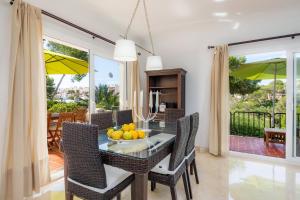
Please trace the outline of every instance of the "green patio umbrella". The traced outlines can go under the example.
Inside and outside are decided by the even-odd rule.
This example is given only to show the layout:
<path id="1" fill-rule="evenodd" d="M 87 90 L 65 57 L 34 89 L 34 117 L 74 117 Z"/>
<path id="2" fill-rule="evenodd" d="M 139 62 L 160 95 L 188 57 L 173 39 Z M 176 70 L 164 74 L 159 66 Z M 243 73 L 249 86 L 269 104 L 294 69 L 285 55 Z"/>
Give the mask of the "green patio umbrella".
<path id="1" fill-rule="evenodd" d="M 272 127 L 274 127 L 275 111 L 275 103 L 276 87 L 276 83 L 277 79 L 285 79 L 286 77 L 286 59 L 284 58 L 277 58 L 273 59 L 268 60 L 249 63 L 242 64 L 239 68 L 232 73 L 232 75 L 238 78 L 253 80 L 258 80 L 273 79 L 274 81 L 273 89 L 272 110 Z"/>

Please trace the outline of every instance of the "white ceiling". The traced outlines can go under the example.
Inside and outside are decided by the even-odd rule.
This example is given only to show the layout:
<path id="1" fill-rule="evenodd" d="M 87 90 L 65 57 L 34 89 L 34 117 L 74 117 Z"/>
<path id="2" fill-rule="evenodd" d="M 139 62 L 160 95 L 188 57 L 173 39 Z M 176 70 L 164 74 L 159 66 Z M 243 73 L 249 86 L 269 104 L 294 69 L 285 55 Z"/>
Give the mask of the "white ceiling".
<path id="1" fill-rule="evenodd" d="M 234 27 L 238 27 L 243 18 L 255 17 L 255 15 L 270 12 L 289 13 L 285 11 L 288 11 L 299 13 L 300 7 L 300 0 L 146 0 L 148 7 L 151 27 L 155 35 L 165 31 L 176 28 L 179 29 L 192 24 L 205 27 L 205 24 L 218 23 L 229 23 Z M 117 31 L 123 35 L 137 0 L 60 0 L 43 1 L 37 0 L 27 0 L 27 1 L 52 13 L 72 21 L 95 31 L 109 35 L 108 31 L 113 30 Z M 133 24 L 130 34 L 135 37 L 144 38 L 147 33 L 144 15 L 141 4 L 136 18 Z M 215 16 L 216 13 L 222 16 Z"/>

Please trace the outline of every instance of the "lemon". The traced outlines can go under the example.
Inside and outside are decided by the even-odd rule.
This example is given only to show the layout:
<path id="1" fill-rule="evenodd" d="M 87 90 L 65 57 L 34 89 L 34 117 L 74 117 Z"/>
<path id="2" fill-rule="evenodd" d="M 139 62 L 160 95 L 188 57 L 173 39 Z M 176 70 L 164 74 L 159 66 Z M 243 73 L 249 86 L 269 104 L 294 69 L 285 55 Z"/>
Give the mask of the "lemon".
<path id="1" fill-rule="evenodd" d="M 108 137 L 112 137 L 112 132 L 113 134 L 114 130 L 113 128 L 109 128 L 107 132 Z"/>
<path id="2" fill-rule="evenodd" d="M 119 140 L 122 136 L 120 133 L 120 131 L 114 131 L 113 133 L 112 131 L 111 138 L 115 140 Z"/>
<path id="3" fill-rule="evenodd" d="M 135 130 L 135 124 L 133 123 L 131 123 L 128 125 L 130 130 Z"/>
<path id="4" fill-rule="evenodd" d="M 130 131 L 130 132 L 132 136 L 132 139 L 137 139 L 138 137 L 138 132 L 133 130 Z"/>
<path id="5" fill-rule="evenodd" d="M 127 140 L 131 140 L 132 138 L 132 133 L 128 131 L 126 131 L 125 133 L 124 131 L 123 138 L 123 139 Z"/>
<path id="6" fill-rule="evenodd" d="M 145 137 L 145 132 L 143 130 L 139 130 L 138 132 L 138 136 L 140 139 L 144 139 Z"/>
<path id="7" fill-rule="evenodd" d="M 128 124 L 124 124 L 123 126 L 122 124 L 122 130 L 125 131 L 130 131 L 130 126 Z"/>

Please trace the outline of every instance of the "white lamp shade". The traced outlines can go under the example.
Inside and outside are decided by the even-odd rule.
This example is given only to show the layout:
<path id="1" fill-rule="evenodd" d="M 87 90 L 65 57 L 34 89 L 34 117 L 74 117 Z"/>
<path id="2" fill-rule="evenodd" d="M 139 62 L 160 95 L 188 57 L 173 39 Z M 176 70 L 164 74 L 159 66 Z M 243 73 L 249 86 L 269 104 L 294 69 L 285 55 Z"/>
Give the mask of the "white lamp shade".
<path id="1" fill-rule="evenodd" d="M 161 57 L 159 56 L 150 56 L 147 58 L 146 69 L 149 70 L 159 70 L 163 68 L 162 61 Z"/>
<path id="2" fill-rule="evenodd" d="M 136 61 L 137 59 L 135 43 L 134 41 L 123 39 L 119 39 L 121 40 L 117 40 L 116 43 L 114 51 L 114 59 L 120 61 L 125 61 L 123 62 L 130 61 Z"/>

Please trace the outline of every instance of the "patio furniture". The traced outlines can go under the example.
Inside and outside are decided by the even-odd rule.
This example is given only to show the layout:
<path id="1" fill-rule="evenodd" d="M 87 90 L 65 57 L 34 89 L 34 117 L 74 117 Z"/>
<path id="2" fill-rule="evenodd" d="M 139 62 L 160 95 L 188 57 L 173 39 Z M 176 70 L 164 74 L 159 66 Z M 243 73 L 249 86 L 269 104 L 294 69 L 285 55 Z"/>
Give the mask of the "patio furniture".
<path id="1" fill-rule="evenodd" d="M 74 118 L 75 122 L 79 122 L 84 123 L 86 122 L 86 118 L 87 110 L 86 108 L 81 108 L 77 109 L 74 113 Z"/>
<path id="2" fill-rule="evenodd" d="M 154 167 L 149 173 L 148 178 L 151 182 L 151 188 L 152 192 L 156 187 L 156 183 L 158 183 L 169 186 L 171 192 L 172 200 L 177 200 L 176 185 L 178 181 L 182 176 L 186 195 L 186 199 L 190 199 L 189 191 L 188 187 L 186 169 L 185 155 L 186 147 L 189 138 L 190 128 L 190 116 L 186 117 L 182 118 L 177 121 L 177 131 L 175 143 L 173 147 L 172 152 Z"/>
<path id="3" fill-rule="evenodd" d="M 175 122 L 182 117 L 184 117 L 185 113 L 184 109 L 177 109 L 167 108 L 165 111 L 165 122 Z"/>
<path id="4" fill-rule="evenodd" d="M 86 199 L 111 199 L 117 196 L 120 200 L 120 193 L 133 182 L 134 178 L 133 174 L 125 171 L 121 169 L 103 164 L 101 156 L 99 156 L 98 143 L 98 128 L 96 125 L 92 125 L 75 123 L 63 123 L 63 147 L 69 169 L 67 179 L 68 183 L 67 192 L 69 199 L 73 199 L 73 195 Z"/>
<path id="5" fill-rule="evenodd" d="M 124 110 L 120 111 L 117 111 L 116 117 L 116 121 L 118 126 L 125 124 L 132 123 L 133 121 L 132 114 L 132 110 Z"/>
<path id="6" fill-rule="evenodd" d="M 269 143 L 272 143 L 285 144 L 286 140 L 286 130 L 282 129 L 272 128 L 265 128 L 264 131 L 264 140 L 266 144 L 267 148 L 269 145 Z"/>
<path id="7" fill-rule="evenodd" d="M 123 169 L 130 172 L 134 173 L 135 179 L 131 187 L 131 199 L 136 200 L 147 200 L 147 196 L 148 172 L 158 163 L 163 159 L 170 153 L 171 153 L 174 142 L 176 135 L 176 123 L 166 123 L 164 127 L 160 127 L 158 123 L 154 122 L 150 122 L 148 127 L 151 131 L 147 140 L 130 143 L 118 143 L 108 140 L 106 133 L 106 130 L 100 130 L 98 136 L 99 152 L 99 156 L 101 157 L 103 164 L 109 165 Z M 68 191 L 68 182 L 67 180 L 69 168 L 68 166 L 68 162 L 64 162 L 65 190 Z M 143 128 L 143 123 L 136 123 L 136 128 L 138 129 Z M 66 194 L 66 200 L 70 199 L 70 195 Z M 63 151 L 64 149 L 64 144 L 62 140 L 61 145 Z"/>
<path id="8" fill-rule="evenodd" d="M 191 186 L 188 169 L 190 166 L 190 171 L 191 175 L 194 174 L 195 174 L 195 179 L 197 184 L 199 184 L 199 182 L 196 164 L 195 157 L 195 138 L 198 130 L 199 124 L 199 113 L 195 113 L 191 115 L 190 116 L 190 132 L 187 144 L 185 153 L 186 167 L 186 171 L 188 182 L 190 198 L 192 199 L 192 191 Z"/>
<path id="9" fill-rule="evenodd" d="M 92 113 L 91 116 L 91 124 L 97 125 L 99 130 L 103 130 L 108 128 L 113 127 L 112 112 L 101 112 L 97 113 Z"/>
<path id="10" fill-rule="evenodd" d="M 50 134 L 52 134 L 54 139 L 55 146 L 58 148 L 59 148 L 59 142 L 61 138 L 62 124 L 64 122 L 74 122 L 74 113 L 72 112 L 67 112 L 63 113 L 59 113 L 57 122 L 50 126 L 49 129 Z"/>
<path id="11" fill-rule="evenodd" d="M 52 120 L 51 113 L 47 113 L 47 144 L 49 149 L 52 149 L 54 145 L 55 146 L 58 146 L 58 143 L 56 143 L 57 141 L 55 139 L 54 133 L 50 131 L 50 129 L 51 125 L 55 125 Z"/>

